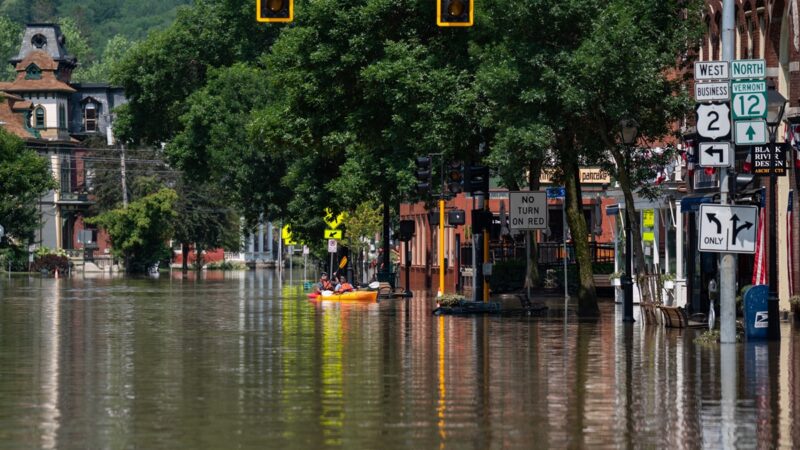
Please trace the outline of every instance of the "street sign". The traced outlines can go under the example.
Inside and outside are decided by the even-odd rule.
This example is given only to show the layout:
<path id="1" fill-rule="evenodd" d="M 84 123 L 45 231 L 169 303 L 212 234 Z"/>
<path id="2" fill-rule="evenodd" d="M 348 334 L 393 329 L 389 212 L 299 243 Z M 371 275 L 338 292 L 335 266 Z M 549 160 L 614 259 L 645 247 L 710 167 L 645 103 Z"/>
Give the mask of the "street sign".
<path id="1" fill-rule="evenodd" d="M 547 196 L 545 192 L 509 192 L 510 209 L 509 212 L 509 228 L 512 230 L 523 230 L 546 229 L 548 225 L 548 217 Z"/>
<path id="2" fill-rule="evenodd" d="M 0 238 L 1 238 L 5 235 L 5 231 L 3 226 L 1 224 L 0 227 Z"/>
<path id="3" fill-rule="evenodd" d="M 335 239 L 329 239 L 328 242 L 328 252 L 331 253 L 336 253 L 337 251 L 337 240 Z"/>
<path id="4" fill-rule="evenodd" d="M 744 121 L 735 121 L 735 143 L 738 145 L 759 145 L 767 143 L 767 131 L 766 122 L 763 120 L 744 120 Z"/>
<path id="5" fill-rule="evenodd" d="M 724 103 L 716 104 L 699 104 L 696 106 L 697 120 L 697 132 L 701 137 L 714 140 L 722 138 L 727 138 L 730 134 L 731 123 L 730 122 L 730 110 L 728 104 Z"/>
<path id="6" fill-rule="evenodd" d="M 757 232 L 757 220 L 758 208 L 754 206 L 734 206 L 710 204 L 701 204 L 699 212 L 700 228 L 699 251 L 706 252 L 755 253 L 755 244 Z"/>
<path id="7" fill-rule="evenodd" d="M 324 231 L 324 238 L 327 239 L 342 239 L 342 234 L 343 236 L 342 230 L 331 229 L 327 229 L 325 230 Z"/>
<path id="8" fill-rule="evenodd" d="M 762 80 L 741 80 L 741 81 L 731 81 L 731 91 L 733 96 L 732 107 L 734 120 L 744 119 L 766 118 L 767 108 L 767 93 L 766 81 Z"/>
<path id="9" fill-rule="evenodd" d="M 310 254 L 310 250 L 308 246 L 306 245 L 304 245 L 302 250 L 302 254 L 304 255 L 308 255 Z"/>
<path id="10" fill-rule="evenodd" d="M 732 61 L 731 68 L 731 79 L 762 79 L 766 77 L 766 63 L 764 59 L 757 59 L 755 60 L 740 60 Z"/>
<path id="11" fill-rule="evenodd" d="M 730 142 L 703 142 L 699 144 L 699 165 L 702 167 L 730 167 Z"/>
<path id="12" fill-rule="evenodd" d="M 562 198 L 565 197 L 565 188 L 563 187 L 549 187 L 547 188 L 546 189 L 546 194 L 547 198 L 552 199 Z"/>
<path id="13" fill-rule="evenodd" d="M 706 83 L 695 83 L 695 102 L 704 102 L 721 101 L 726 102 L 730 100 L 730 91 L 728 82 L 710 82 Z"/>
<path id="14" fill-rule="evenodd" d="M 694 77 L 695 81 L 726 80 L 729 78 L 729 65 L 727 61 L 697 61 L 694 66 Z"/>
<path id="15" fill-rule="evenodd" d="M 341 213 L 335 216 L 334 216 L 333 212 L 330 208 L 326 208 L 325 211 L 326 214 L 323 219 L 330 229 L 337 229 L 344 219 L 344 213 Z"/>
<path id="16" fill-rule="evenodd" d="M 786 155 L 788 144 L 785 143 L 781 144 L 776 144 L 776 152 L 771 151 L 770 145 L 754 145 L 750 147 L 752 166 L 752 173 L 758 175 L 769 175 L 771 170 L 771 157 L 775 158 L 774 167 L 776 175 L 781 176 L 785 175 L 787 170 L 786 165 Z"/>

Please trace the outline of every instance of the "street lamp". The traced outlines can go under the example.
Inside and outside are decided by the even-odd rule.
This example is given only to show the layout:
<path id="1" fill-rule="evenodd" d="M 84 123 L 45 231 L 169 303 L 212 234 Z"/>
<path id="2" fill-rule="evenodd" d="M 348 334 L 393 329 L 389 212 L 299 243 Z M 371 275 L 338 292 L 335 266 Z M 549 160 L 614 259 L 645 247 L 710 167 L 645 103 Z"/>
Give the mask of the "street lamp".
<path id="1" fill-rule="evenodd" d="M 623 322 L 634 322 L 633 311 L 633 291 L 632 268 L 632 242 L 631 219 L 633 214 L 626 205 L 625 236 L 626 240 L 625 261 L 625 274 L 621 279 L 621 283 L 623 287 L 624 301 L 624 313 Z M 625 166 L 623 170 L 627 171 L 628 176 L 631 177 L 631 157 L 632 147 L 636 141 L 638 133 L 638 123 L 634 120 L 623 120 L 620 122 L 621 134 L 621 139 L 623 143 L 627 148 L 625 156 Z"/>
<path id="2" fill-rule="evenodd" d="M 771 341 L 780 339 L 779 318 L 779 301 L 777 291 L 778 287 L 777 250 L 776 185 L 775 161 L 778 154 L 776 143 L 777 131 L 782 119 L 787 101 L 776 89 L 771 79 L 768 83 L 767 102 L 767 116 L 766 120 L 768 128 L 770 143 L 770 199 L 769 204 L 770 230 L 769 257 L 768 315 L 768 323 L 767 336 Z"/>

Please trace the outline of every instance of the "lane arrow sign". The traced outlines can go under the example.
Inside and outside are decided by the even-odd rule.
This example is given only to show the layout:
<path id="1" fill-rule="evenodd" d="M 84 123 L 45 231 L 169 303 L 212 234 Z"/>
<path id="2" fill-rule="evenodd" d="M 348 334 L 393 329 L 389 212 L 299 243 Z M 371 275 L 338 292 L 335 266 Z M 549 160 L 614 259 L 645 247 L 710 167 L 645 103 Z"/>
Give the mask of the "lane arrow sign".
<path id="1" fill-rule="evenodd" d="M 723 157 L 722 155 L 723 149 L 718 147 L 712 146 L 706 149 L 705 150 L 705 151 L 708 155 L 713 157 L 716 155 L 718 160 L 722 161 Z"/>
<path id="2" fill-rule="evenodd" d="M 748 221 L 740 226 L 736 226 L 740 219 L 739 219 L 738 215 L 734 214 L 730 219 L 733 224 L 732 242 L 736 242 L 737 237 L 740 232 L 745 229 L 749 230 L 753 225 L 753 223 Z"/>
<path id="3" fill-rule="evenodd" d="M 716 218 L 716 213 L 707 213 L 706 215 L 709 221 L 715 223 L 717 227 L 717 234 L 722 234 L 722 225 L 720 221 Z"/>
<path id="4" fill-rule="evenodd" d="M 747 131 L 745 133 L 747 136 L 749 140 L 753 140 L 756 133 L 752 126 L 749 126 Z"/>

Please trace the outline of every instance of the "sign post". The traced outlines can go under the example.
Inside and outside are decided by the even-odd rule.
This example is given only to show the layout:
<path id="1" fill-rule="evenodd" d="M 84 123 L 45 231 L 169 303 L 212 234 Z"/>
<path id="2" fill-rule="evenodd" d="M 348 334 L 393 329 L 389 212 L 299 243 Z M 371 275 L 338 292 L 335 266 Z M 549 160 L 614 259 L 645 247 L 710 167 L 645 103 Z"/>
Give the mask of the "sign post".
<path id="1" fill-rule="evenodd" d="M 532 230 L 542 229 L 546 229 L 548 225 L 547 204 L 547 192 L 509 192 L 509 203 L 510 207 L 509 216 L 509 226 L 510 230 L 525 230 L 526 244 L 526 274 L 530 273 L 530 245 Z M 530 286 L 527 285 L 528 299 L 530 299 Z"/>

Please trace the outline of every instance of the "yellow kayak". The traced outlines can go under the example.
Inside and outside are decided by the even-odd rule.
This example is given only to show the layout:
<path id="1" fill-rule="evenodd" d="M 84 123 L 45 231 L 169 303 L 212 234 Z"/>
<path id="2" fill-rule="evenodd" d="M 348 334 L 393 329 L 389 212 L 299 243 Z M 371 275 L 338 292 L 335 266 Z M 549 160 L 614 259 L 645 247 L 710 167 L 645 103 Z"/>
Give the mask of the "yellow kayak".
<path id="1" fill-rule="evenodd" d="M 378 291 L 350 291 L 352 292 L 336 293 L 332 293 L 329 295 L 317 295 L 313 298 L 316 300 L 331 301 L 351 301 L 374 302 L 377 300 Z M 311 297 L 312 293 L 308 295 Z"/>

